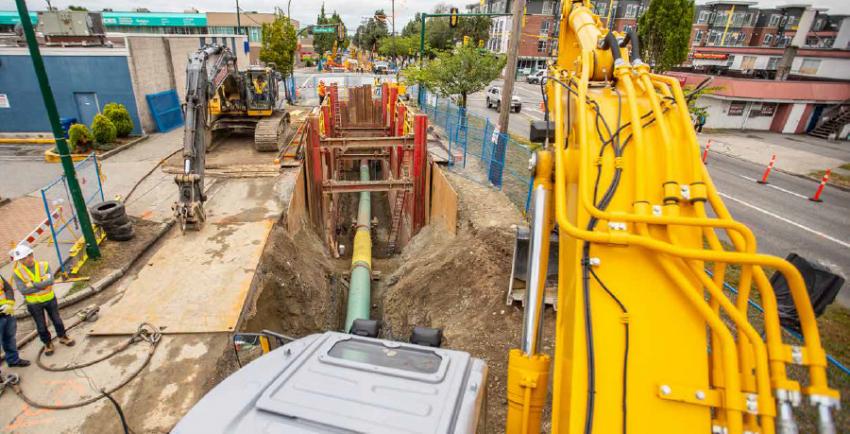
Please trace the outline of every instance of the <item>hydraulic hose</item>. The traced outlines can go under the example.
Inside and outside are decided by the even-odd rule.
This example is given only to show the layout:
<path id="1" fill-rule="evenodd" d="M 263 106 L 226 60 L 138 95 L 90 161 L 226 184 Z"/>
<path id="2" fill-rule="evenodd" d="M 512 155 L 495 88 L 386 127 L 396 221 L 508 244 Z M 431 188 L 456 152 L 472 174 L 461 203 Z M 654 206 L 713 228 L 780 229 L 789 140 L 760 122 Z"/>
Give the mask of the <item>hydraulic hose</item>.
<path id="1" fill-rule="evenodd" d="M 640 51 L 639 39 L 634 29 L 630 29 L 625 32 L 625 38 L 619 43 L 620 47 L 624 47 L 631 42 L 631 46 L 630 57 L 631 62 L 636 65 L 642 64 L 641 58 Z"/>
<path id="2" fill-rule="evenodd" d="M 372 248 L 370 229 L 371 223 L 371 197 L 369 191 L 360 192 L 357 220 L 357 227 L 354 239 L 354 246 L 352 256 L 351 278 L 348 297 L 346 318 L 344 331 L 349 332 L 355 319 L 369 319 L 371 302 L 371 270 Z M 370 177 L 369 172 L 368 160 L 361 160 L 360 169 L 360 181 L 369 181 Z"/>

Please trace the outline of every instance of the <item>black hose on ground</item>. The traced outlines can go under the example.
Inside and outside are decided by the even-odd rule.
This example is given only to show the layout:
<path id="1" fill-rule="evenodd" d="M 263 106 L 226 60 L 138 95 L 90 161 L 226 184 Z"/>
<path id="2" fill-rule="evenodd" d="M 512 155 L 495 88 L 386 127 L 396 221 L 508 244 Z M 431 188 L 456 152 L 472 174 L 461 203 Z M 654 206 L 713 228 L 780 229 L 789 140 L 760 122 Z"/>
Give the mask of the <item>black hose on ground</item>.
<path id="1" fill-rule="evenodd" d="M 124 434 L 130 434 L 129 426 L 128 425 L 125 416 L 121 407 L 119 403 L 118 403 L 105 389 L 101 391 L 104 396 L 112 403 L 115 408 L 121 422 Z"/>

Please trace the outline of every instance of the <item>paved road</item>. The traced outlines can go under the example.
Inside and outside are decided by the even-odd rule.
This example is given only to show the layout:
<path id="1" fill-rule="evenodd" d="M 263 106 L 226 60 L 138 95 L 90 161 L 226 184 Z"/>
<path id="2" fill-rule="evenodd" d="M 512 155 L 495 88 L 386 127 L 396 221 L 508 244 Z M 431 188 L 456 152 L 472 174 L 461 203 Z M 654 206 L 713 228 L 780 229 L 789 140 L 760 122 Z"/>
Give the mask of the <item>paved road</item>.
<path id="1" fill-rule="evenodd" d="M 770 176 L 768 185 L 761 185 L 755 182 L 765 168 L 746 161 L 717 154 L 710 154 L 708 167 L 714 181 L 733 217 L 750 227 L 758 238 L 758 251 L 783 257 L 793 252 L 807 259 L 822 263 L 846 278 L 850 276 L 850 193 L 833 188 L 826 188 L 822 196 L 823 202 L 817 203 L 807 200 L 817 188 L 816 182 L 774 171 Z M 846 282 L 838 297 L 838 301 L 845 306 L 850 306 L 850 285 Z"/>
<path id="2" fill-rule="evenodd" d="M 850 278 L 850 193 L 828 187 L 822 195 L 823 203 L 812 202 L 806 199 L 812 195 L 817 187 L 815 182 L 774 171 L 767 186 L 758 184 L 754 180 L 761 175 L 764 167 L 742 160 L 712 153 L 708 166 L 714 180 L 733 216 L 753 230 L 758 240 L 758 251 L 784 257 L 792 252 L 825 265 L 846 278 Z M 528 137 L 530 120 L 543 120 L 543 113 L 538 109 L 542 99 L 538 86 L 518 81 L 515 92 L 523 101 L 523 109 L 519 115 L 511 113 L 510 131 L 518 135 Z M 498 112 L 486 108 L 484 91 L 470 96 L 468 105 L 470 113 L 487 118 L 495 124 L 498 119 Z M 843 306 L 850 306 L 850 282 L 845 284 L 837 299 Z M 813 152 L 820 152 L 830 156 L 836 149 L 811 149 L 804 140 L 799 140 L 799 146 Z M 500 85 L 502 81 L 495 81 L 493 85 Z"/>
<path id="3" fill-rule="evenodd" d="M 528 138 L 530 129 L 530 122 L 535 121 L 542 121 L 544 115 L 540 107 L 542 101 L 542 97 L 539 85 L 534 85 L 521 81 L 515 83 L 515 88 L 514 95 L 518 96 L 522 101 L 523 105 L 520 113 L 511 113 L 509 119 L 510 126 L 509 131 L 521 137 Z M 485 91 L 469 95 L 467 105 L 469 113 L 484 118 L 488 118 L 492 124 L 498 123 L 499 113 L 494 109 L 486 108 Z M 501 86 L 502 80 L 496 80 L 491 84 Z"/>

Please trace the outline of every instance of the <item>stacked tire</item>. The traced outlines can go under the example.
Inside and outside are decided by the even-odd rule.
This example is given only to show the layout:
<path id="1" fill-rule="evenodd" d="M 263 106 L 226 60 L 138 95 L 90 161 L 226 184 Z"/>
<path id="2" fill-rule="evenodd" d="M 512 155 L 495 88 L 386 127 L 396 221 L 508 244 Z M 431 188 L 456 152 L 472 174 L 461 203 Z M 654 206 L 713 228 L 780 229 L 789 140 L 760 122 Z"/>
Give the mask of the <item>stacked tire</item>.
<path id="1" fill-rule="evenodd" d="M 127 241 L 132 239 L 135 235 L 132 221 L 129 218 L 123 203 L 119 201 L 111 200 L 97 204 L 90 208 L 90 214 L 95 224 L 101 227 L 109 240 L 118 241 Z"/>

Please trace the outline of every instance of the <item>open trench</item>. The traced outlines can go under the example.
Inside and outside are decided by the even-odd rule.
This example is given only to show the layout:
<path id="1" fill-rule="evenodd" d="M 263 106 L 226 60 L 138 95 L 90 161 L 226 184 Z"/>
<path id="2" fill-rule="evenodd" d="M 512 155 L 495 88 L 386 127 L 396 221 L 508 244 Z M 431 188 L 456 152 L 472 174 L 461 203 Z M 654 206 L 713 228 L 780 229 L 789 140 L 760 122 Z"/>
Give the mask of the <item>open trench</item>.
<path id="1" fill-rule="evenodd" d="M 434 327 L 444 329 L 443 347 L 466 351 L 486 361 L 489 369 L 486 416 L 488 432 L 503 432 L 506 407 L 507 352 L 519 344 L 521 331 L 522 309 L 515 304 L 509 307 L 505 302 L 513 245 L 513 224 L 519 223 L 523 217 L 503 194 L 480 186 L 460 177 L 452 176 L 451 180 L 459 195 L 458 224 L 456 236 L 440 224 L 432 223 L 424 227 L 399 253 L 389 256 L 385 254 L 390 219 L 389 204 L 385 193 L 374 193 L 371 207 L 373 219 L 373 263 L 371 305 L 371 317 L 381 321 L 381 338 L 407 341 L 414 326 Z M 259 286 L 251 313 L 241 330 L 254 332 L 266 329 L 296 337 L 332 330 L 341 331 L 344 323 L 351 262 L 351 246 L 355 227 L 352 223 L 358 204 L 357 194 L 350 194 L 341 204 L 341 217 L 340 243 L 347 247 L 339 259 L 331 257 L 315 230 L 306 223 L 293 234 L 281 224 L 274 228 L 267 244 L 259 270 Z M 554 314 L 549 310 L 545 319 L 543 347 L 550 355 L 553 347 Z M 549 431 L 547 407 L 544 430 Z"/>

